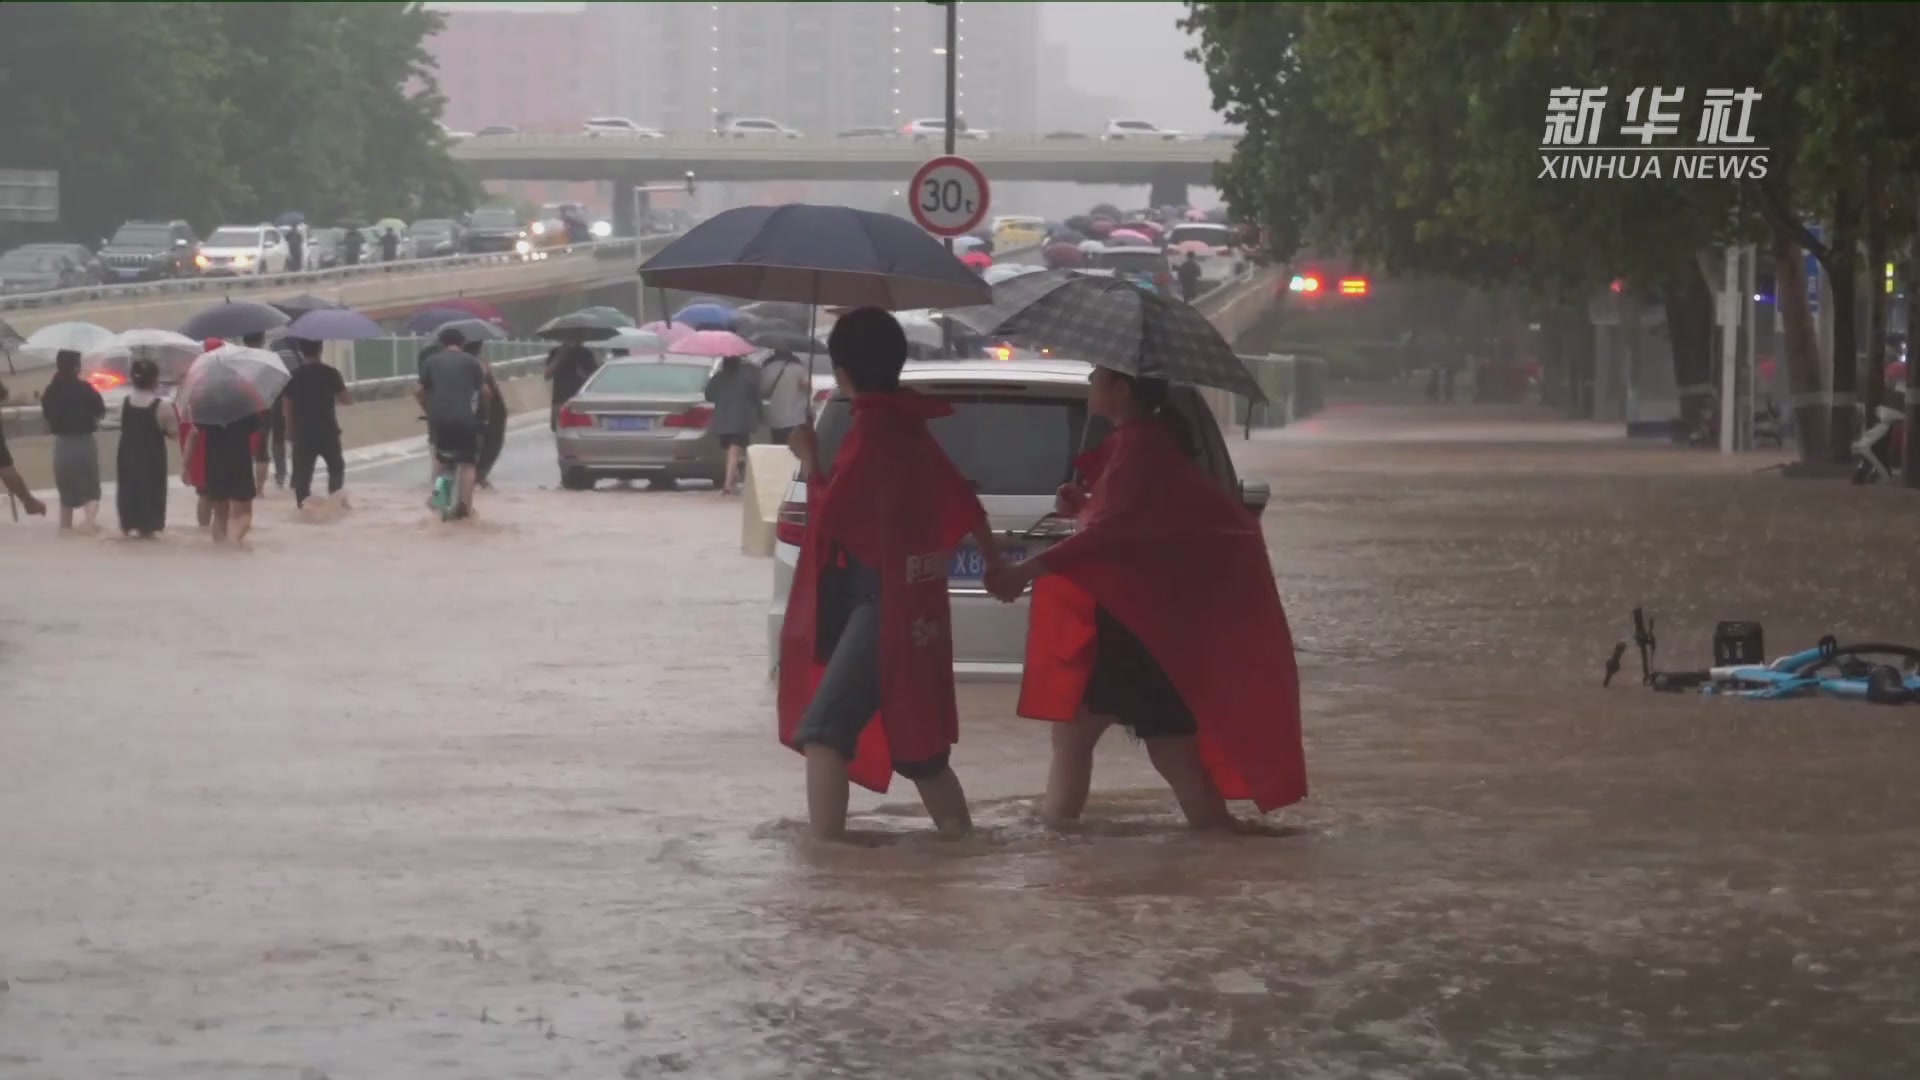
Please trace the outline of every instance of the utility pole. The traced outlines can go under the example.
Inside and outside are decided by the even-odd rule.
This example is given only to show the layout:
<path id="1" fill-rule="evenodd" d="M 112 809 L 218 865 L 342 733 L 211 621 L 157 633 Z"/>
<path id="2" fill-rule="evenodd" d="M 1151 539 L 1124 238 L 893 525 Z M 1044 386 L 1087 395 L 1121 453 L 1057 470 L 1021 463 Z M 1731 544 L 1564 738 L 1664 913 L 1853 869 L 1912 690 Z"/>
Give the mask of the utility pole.
<path id="1" fill-rule="evenodd" d="M 958 117 L 957 102 L 958 55 L 958 0 L 928 0 L 928 2 L 945 9 L 945 86 L 944 153 L 949 156 L 956 154 Z M 951 319 L 942 319 L 943 352 L 951 357 L 953 332 Z M 944 241 L 947 252 L 952 256 L 954 249 L 954 238 L 948 236 Z M 918 192 L 910 194 L 910 198 L 920 198 Z"/>

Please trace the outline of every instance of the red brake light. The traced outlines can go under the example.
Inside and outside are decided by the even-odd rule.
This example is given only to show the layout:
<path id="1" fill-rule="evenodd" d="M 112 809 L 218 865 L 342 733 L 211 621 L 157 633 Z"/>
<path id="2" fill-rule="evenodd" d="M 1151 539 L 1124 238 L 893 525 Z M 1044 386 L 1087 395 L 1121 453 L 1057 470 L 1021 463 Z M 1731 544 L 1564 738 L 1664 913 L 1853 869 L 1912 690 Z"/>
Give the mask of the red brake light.
<path id="1" fill-rule="evenodd" d="M 86 376 L 88 382 L 98 391 L 107 391 L 123 385 L 126 381 L 124 377 L 116 373 L 103 371 L 96 371 Z"/>
<path id="2" fill-rule="evenodd" d="M 807 528 L 808 511 L 806 502 L 786 501 L 779 508 L 776 520 L 776 538 L 779 543 L 795 546 L 802 546 Z"/>
<path id="3" fill-rule="evenodd" d="M 590 416 L 576 411 L 569 406 L 563 406 L 558 417 L 558 427 L 564 429 L 590 427 L 594 426 L 594 420 Z"/>
<path id="4" fill-rule="evenodd" d="M 670 428 L 688 428 L 705 429 L 714 411 L 709 405 L 698 405 L 679 413 L 668 415 L 662 421 L 662 426 Z"/>

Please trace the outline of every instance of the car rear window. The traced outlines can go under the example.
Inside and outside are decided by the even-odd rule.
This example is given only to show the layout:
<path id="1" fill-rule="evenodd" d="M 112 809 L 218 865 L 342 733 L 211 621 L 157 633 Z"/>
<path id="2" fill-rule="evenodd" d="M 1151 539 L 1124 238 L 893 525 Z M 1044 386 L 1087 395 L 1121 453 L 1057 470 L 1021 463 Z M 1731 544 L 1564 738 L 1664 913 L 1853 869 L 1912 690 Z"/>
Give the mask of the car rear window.
<path id="1" fill-rule="evenodd" d="M 495 209 L 481 209 L 474 212 L 471 218 L 473 226 L 477 228 L 509 228 L 516 227 L 518 223 L 518 214 L 511 210 Z"/>
<path id="2" fill-rule="evenodd" d="M 1074 459 L 1080 454 L 1088 417 L 1084 399 L 1012 395 L 939 395 L 955 409 L 953 415 L 933 420 L 928 428 L 981 496 L 1048 496 L 1071 477 Z M 823 458 L 830 461 L 837 454 L 850 422 L 850 402 L 836 397 L 825 407 L 816 426 Z"/>
<path id="3" fill-rule="evenodd" d="M 661 394 L 668 395 L 698 395 L 704 392 L 710 369 L 708 365 L 662 364 L 613 364 L 602 368 L 585 388 L 585 392 L 600 394 L 635 395 Z"/>
<path id="4" fill-rule="evenodd" d="M 1231 246 L 1234 242 L 1234 231 L 1225 227 L 1210 225 L 1185 225 L 1176 227 L 1168 236 L 1168 242 L 1175 245 L 1188 242 L 1199 241 L 1216 247 Z"/>
<path id="5" fill-rule="evenodd" d="M 1123 251 L 1108 251 L 1101 254 L 1098 261 L 1101 267 L 1128 273 L 1158 273 L 1168 270 L 1168 262 L 1166 256 L 1156 251 L 1127 252 Z"/>

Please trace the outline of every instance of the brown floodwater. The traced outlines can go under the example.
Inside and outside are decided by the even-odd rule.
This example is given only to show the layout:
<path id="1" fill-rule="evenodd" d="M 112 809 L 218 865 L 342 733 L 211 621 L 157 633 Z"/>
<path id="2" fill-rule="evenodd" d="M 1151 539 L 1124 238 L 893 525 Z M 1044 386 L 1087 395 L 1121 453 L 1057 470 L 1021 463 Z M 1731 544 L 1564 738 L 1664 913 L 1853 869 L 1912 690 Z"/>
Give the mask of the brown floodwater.
<path id="1" fill-rule="evenodd" d="M 1920 642 L 1920 497 L 1755 474 L 1762 461 L 1638 446 L 1519 410 L 1338 404 L 1322 417 L 1241 445 L 1242 471 L 1274 484 L 1266 528 L 1301 654 L 1313 796 L 1248 837 L 1188 836 L 1138 746 L 1107 740 L 1085 828 L 1064 836 L 1033 824 L 1047 732 L 1012 716 L 1008 687 L 965 686 L 959 767 L 982 828 L 960 843 L 931 840 L 908 787 L 854 802 L 864 846 L 821 849 L 802 840 L 799 759 L 773 744 L 763 631 L 769 564 L 737 555 L 739 504 L 706 492 L 561 494 L 527 482 L 497 493 L 470 528 L 427 523 L 418 489 L 391 478 L 354 487 L 352 512 L 306 523 L 276 498 L 249 553 L 213 553 L 181 521 L 161 544 L 54 538 L 45 527 L 0 527 L 0 1077 L 441 1077 L 1907 1077 L 1920 1066 L 1920 708 L 1655 695 L 1637 686 L 1636 662 L 1605 691 L 1600 666 L 1638 603 L 1655 613 L 1668 666 L 1704 666 L 1716 619 L 1760 620 L 1775 653 L 1836 637 Z M 508 457 L 551 461 L 539 431 Z"/>

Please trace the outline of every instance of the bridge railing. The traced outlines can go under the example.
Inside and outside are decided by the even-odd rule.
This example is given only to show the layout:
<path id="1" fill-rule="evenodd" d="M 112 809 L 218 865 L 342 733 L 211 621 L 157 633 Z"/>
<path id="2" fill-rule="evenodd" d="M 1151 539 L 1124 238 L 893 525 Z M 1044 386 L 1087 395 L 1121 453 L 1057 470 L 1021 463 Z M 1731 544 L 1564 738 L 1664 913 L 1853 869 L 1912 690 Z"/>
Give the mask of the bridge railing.
<path id="1" fill-rule="evenodd" d="M 571 134 L 519 134 L 467 138 L 452 145 L 450 154 L 455 160 L 472 162 L 540 160 L 544 158 L 593 159 L 735 160 L 830 154 L 838 161 L 895 161 L 938 154 L 941 141 L 898 137 L 844 137 L 806 133 L 794 137 L 673 134 L 660 137 Z M 1226 161 L 1233 154 L 1233 141 L 1197 138 L 1110 140 L 1096 134 L 1075 138 L 994 135 L 984 138 L 959 140 L 957 153 L 988 163 L 1082 157 L 1101 161 L 1187 163 Z"/>
<path id="2" fill-rule="evenodd" d="M 639 239 L 619 238 L 561 247 L 537 249 L 529 253 L 485 253 L 371 263 L 281 274 L 228 277 L 198 276 L 128 284 L 92 286 L 0 297 L 0 312 L 29 310 L 38 311 L 86 303 L 170 295 L 190 296 L 196 293 L 213 292 L 224 294 L 277 292 L 386 275 L 436 273 L 462 268 L 530 262 L 556 257 L 581 255 L 610 260 L 635 258 L 636 242 L 642 253 L 652 253 L 674 237 L 671 233 Z"/>

